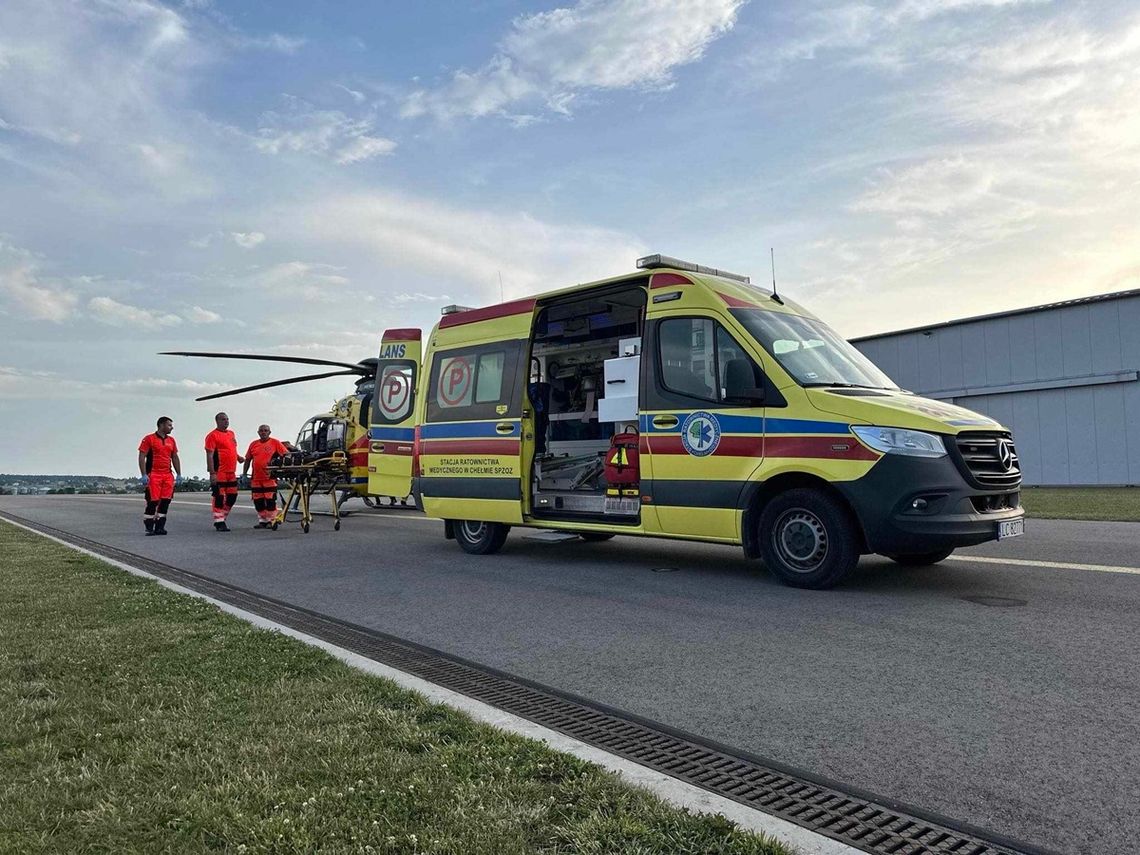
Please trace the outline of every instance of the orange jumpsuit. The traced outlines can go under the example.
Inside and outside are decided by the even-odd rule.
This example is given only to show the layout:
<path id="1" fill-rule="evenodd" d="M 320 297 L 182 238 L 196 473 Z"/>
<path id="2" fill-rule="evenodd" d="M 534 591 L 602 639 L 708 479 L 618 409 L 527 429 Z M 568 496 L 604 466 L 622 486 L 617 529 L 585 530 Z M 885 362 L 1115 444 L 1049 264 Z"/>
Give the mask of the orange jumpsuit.
<path id="1" fill-rule="evenodd" d="M 285 456 L 289 450 L 276 438 L 269 437 L 264 440 L 258 439 L 250 443 L 245 456 L 247 461 L 252 461 L 251 497 L 258 512 L 259 520 L 264 523 L 271 523 L 276 514 L 277 481 L 269 473 L 267 468 L 273 456 Z"/>
<path id="2" fill-rule="evenodd" d="M 213 501 L 213 518 L 215 525 L 220 523 L 224 524 L 229 513 L 236 501 L 238 485 L 237 470 L 238 457 L 235 434 L 232 430 L 224 430 L 215 429 L 205 437 L 205 450 L 213 455 L 215 482 L 212 489 Z"/>
<path id="3" fill-rule="evenodd" d="M 166 516 L 174 493 L 175 478 L 172 468 L 172 455 L 178 452 L 177 444 L 172 435 L 161 437 L 155 432 L 144 436 L 140 442 L 138 450 L 146 453 L 145 469 L 148 476 L 148 482 L 146 490 L 146 508 L 144 514 L 144 525 L 148 533 L 165 534 Z"/>

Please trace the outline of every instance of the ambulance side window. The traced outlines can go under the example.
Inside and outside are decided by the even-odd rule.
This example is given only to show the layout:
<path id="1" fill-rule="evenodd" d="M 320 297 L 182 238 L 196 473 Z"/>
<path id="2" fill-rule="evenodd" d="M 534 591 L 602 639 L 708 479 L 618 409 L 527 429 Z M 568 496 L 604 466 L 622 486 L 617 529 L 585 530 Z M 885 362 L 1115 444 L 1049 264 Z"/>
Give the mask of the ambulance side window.
<path id="1" fill-rule="evenodd" d="M 689 406 L 701 402 L 723 406 L 744 406 L 739 400 L 727 401 L 728 374 L 732 372 L 739 386 L 743 374 L 745 386 L 763 388 L 769 396 L 770 406 L 782 406 L 783 400 L 745 349 L 725 328 L 711 318 L 668 318 L 656 324 L 656 363 L 647 367 L 656 374 L 656 388 L 647 389 L 645 404 L 651 409 Z"/>
<path id="2" fill-rule="evenodd" d="M 716 376 L 715 341 L 714 321 L 702 318 L 681 318 L 661 321 L 658 335 L 660 375 L 662 385 L 669 391 L 715 403 L 718 399 Z"/>
<path id="3" fill-rule="evenodd" d="M 519 374 L 520 341 L 513 340 L 435 353 L 428 381 L 427 422 L 476 420 L 517 417 L 521 414 L 523 381 Z"/>

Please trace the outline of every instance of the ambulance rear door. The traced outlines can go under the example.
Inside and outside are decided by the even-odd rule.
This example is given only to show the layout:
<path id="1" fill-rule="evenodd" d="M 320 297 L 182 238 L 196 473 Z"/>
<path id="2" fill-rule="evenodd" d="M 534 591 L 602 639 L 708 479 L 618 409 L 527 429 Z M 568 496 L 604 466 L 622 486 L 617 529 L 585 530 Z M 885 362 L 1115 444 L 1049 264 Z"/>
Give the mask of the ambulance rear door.
<path id="1" fill-rule="evenodd" d="M 414 433 L 414 404 L 422 354 L 422 335 L 420 329 L 391 329 L 384 332 L 377 365 L 376 382 L 373 398 L 369 442 L 368 491 L 372 495 L 402 498 L 411 494 L 412 460 Z"/>
<path id="2" fill-rule="evenodd" d="M 509 339 L 477 344 L 462 344 L 432 351 L 432 364 L 423 390 L 426 397 L 426 419 L 420 427 L 420 464 L 422 472 L 419 483 L 425 511 L 431 516 L 518 524 L 522 522 L 523 437 L 526 339 Z"/>

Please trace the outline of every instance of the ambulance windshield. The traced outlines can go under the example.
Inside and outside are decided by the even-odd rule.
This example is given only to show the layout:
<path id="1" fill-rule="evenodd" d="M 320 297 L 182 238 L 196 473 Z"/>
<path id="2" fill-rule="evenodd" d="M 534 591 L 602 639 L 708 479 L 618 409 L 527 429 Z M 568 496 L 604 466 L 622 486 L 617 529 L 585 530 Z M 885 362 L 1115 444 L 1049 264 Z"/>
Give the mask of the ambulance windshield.
<path id="1" fill-rule="evenodd" d="M 899 389 L 896 385 L 866 357 L 825 324 L 820 321 L 786 313 L 753 308 L 731 309 L 733 315 L 765 350 L 803 387 L 835 386 L 882 389 Z"/>

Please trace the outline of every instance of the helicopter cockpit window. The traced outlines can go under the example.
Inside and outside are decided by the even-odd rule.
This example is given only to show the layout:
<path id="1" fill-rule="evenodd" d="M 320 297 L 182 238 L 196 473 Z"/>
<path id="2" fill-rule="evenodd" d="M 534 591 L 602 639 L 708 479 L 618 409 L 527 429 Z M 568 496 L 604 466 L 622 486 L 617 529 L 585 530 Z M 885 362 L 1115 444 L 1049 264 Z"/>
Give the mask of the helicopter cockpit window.
<path id="1" fill-rule="evenodd" d="M 313 441 L 314 423 L 311 420 L 303 425 L 298 435 L 296 446 L 303 451 L 308 452 L 313 451 Z"/>
<path id="2" fill-rule="evenodd" d="M 325 437 L 325 445 L 324 450 L 329 451 L 345 451 L 345 422 L 338 420 L 334 420 L 327 423 L 327 427 Z"/>

